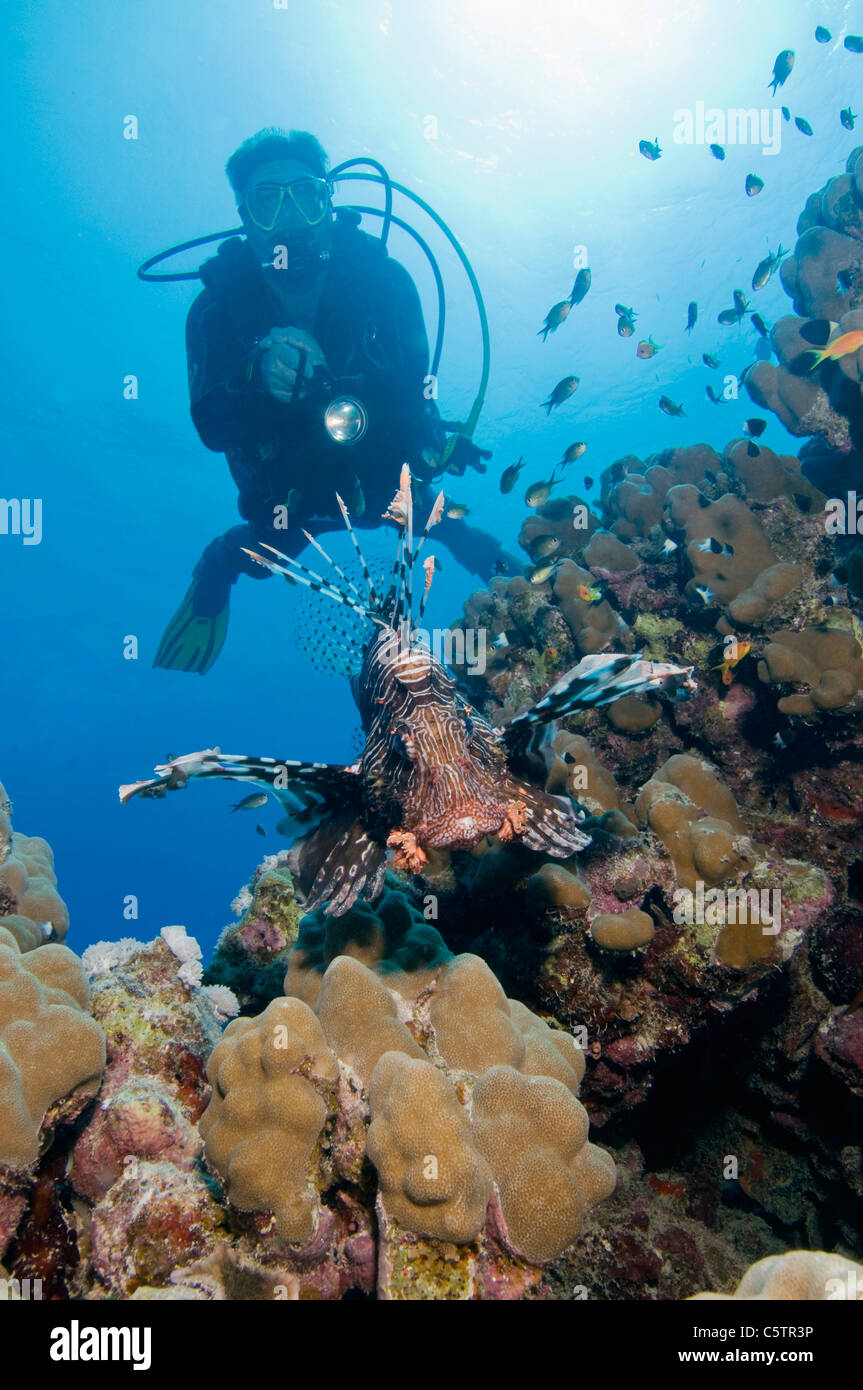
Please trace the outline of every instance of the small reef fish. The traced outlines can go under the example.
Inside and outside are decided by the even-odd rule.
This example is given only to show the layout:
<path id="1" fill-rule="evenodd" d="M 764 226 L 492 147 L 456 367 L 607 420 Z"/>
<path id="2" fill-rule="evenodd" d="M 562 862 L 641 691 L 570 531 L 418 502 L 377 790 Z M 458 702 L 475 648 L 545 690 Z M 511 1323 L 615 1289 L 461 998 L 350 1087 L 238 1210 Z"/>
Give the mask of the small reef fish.
<path id="1" fill-rule="evenodd" d="M 504 649 L 510 646 L 509 641 L 505 633 L 501 633 L 494 640 L 492 644 L 493 647 L 499 649 Z"/>
<path id="2" fill-rule="evenodd" d="M 704 539 L 696 545 L 696 550 L 703 553 L 712 553 L 717 555 L 726 554 L 733 557 L 734 551 L 734 547 L 728 543 L 723 543 L 712 537 Z"/>
<path id="3" fill-rule="evenodd" d="M 692 329 L 696 324 L 698 316 L 698 305 L 696 301 L 691 301 L 688 306 L 687 315 L 687 320 L 686 329 L 687 333 L 691 333 Z"/>
<path id="4" fill-rule="evenodd" d="M 509 465 L 504 471 L 500 479 L 500 489 L 501 493 L 506 494 L 510 493 L 515 485 L 521 472 L 526 465 L 523 454 L 516 463 Z"/>
<path id="5" fill-rule="evenodd" d="M 733 300 L 735 309 L 741 316 L 748 310 L 748 303 L 742 290 L 736 289 L 733 292 Z"/>
<path id="6" fill-rule="evenodd" d="M 747 443 L 747 455 L 752 458 L 760 457 L 761 449 L 751 439 Z"/>
<path id="7" fill-rule="evenodd" d="M 602 597 L 602 593 L 600 589 L 596 587 L 590 587 L 580 583 L 577 591 L 579 596 L 584 602 L 593 603 L 600 601 Z"/>
<path id="8" fill-rule="evenodd" d="M 809 319 L 798 331 L 799 336 L 818 350 L 827 345 L 831 335 L 839 325 L 834 322 L 826 319 Z"/>
<path id="9" fill-rule="evenodd" d="M 640 342 L 637 347 L 637 358 L 644 360 L 649 359 L 656 355 L 656 353 L 662 349 L 664 345 L 656 344 L 650 335 L 648 340 Z"/>
<path id="10" fill-rule="evenodd" d="M 584 481 L 584 485 L 586 490 L 591 490 L 594 486 L 594 479 L 589 476 L 585 476 Z"/>
<path id="11" fill-rule="evenodd" d="M 853 131 L 858 117 L 850 107 L 840 110 L 840 120 L 843 127 L 849 131 Z"/>
<path id="12" fill-rule="evenodd" d="M 797 129 L 803 134 L 807 136 L 813 136 L 813 130 L 810 123 L 805 118 L 799 117 L 795 117 L 794 123 Z"/>
<path id="13" fill-rule="evenodd" d="M 745 183 L 745 192 L 748 197 L 753 197 L 760 193 L 764 186 L 763 180 L 755 174 L 748 174 Z"/>
<path id="14" fill-rule="evenodd" d="M 761 337 L 767 340 L 769 337 L 770 330 L 761 315 L 754 313 L 751 317 L 752 324 Z"/>
<path id="15" fill-rule="evenodd" d="M 796 732 L 791 728 L 777 732 L 773 737 L 772 741 L 775 746 L 780 749 L 787 749 L 796 739 Z"/>
<path id="16" fill-rule="evenodd" d="M 578 273 L 576 277 L 570 299 L 570 303 L 571 307 L 575 307 L 584 299 L 590 288 L 591 282 L 591 272 L 589 267 L 584 267 Z"/>
<path id="17" fill-rule="evenodd" d="M 863 53 L 863 36 L 850 35 L 845 38 L 843 46 L 848 51 L 857 54 Z"/>
<path id="18" fill-rule="evenodd" d="M 260 808 L 268 802 L 268 792 L 253 792 L 231 807 L 232 813 Z"/>
<path id="19" fill-rule="evenodd" d="M 814 357 L 810 370 L 814 369 L 826 360 L 835 361 L 845 356 L 858 351 L 863 347 L 863 329 L 856 329 L 842 335 L 819 350 L 812 349 Z"/>
<path id="20" fill-rule="evenodd" d="M 767 85 L 771 87 L 774 96 L 778 87 L 784 85 L 794 66 L 795 54 L 794 50 L 782 50 L 777 56 L 773 66 L 772 81 Z"/>
<path id="21" fill-rule="evenodd" d="M 769 252 L 767 257 L 760 262 L 752 278 L 752 290 L 757 291 L 764 287 L 781 264 L 782 260 L 790 253 L 784 250 L 780 243 L 777 253 Z"/>
<path id="22" fill-rule="evenodd" d="M 656 136 L 653 142 L 643 139 L 639 141 L 638 149 L 642 156 L 651 161 L 659 160 L 662 153 L 658 138 Z"/>
<path id="23" fill-rule="evenodd" d="M 726 686 L 730 686 L 734 678 L 734 670 L 739 663 L 751 650 L 751 641 L 734 640 L 726 643 L 723 652 L 723 661 L 710 669 L 721 671 L 722 683 Z"/>
<path id="24" fill-rule="evenodd" d="M 556 303 L 548 312 L 545 318 L 543 327 L 538 331 L 537 336 L 542 336 L 544 343 L 549 333 L 554 331 L 566 320 L 571 308 L 571 302 L 567 299 Z"/>
<path id="25" fill-rule="evenodd" d="M 797 329 L 799 337 L 811 345 L 814 350 L 818 351 L 826 348 L 830 343 L 831 335 L 837 331 L 838 323 L 825 319 L 811 319 Z"/>
<path id="26" fill-rule="evenodd" d="M 445 515 L 451 519 L 464 519 L 469 513 L 469 507 L 465 504 L 453 501 L 446 504 L 445 511 Z"/>
<path id="27" fill-rule="evenodd" d="M 726 156 L 725 149 L 720 144 L 714 143 L 709 146 L 710 152 L 714 158 L 720 161 L 724 161 Z"/>
<path id="28" fill-rule="evenodd" d="M 782 116 L 785 122 L 790 122 L 791 116 L 790 109 L 786 106 L 782 106 L 781 109 Z"/>
<path id="29" fill-rule="evenodd" d="M 566 450 L 561 461 L 561 466 L 566 465 L 576 460 L 584 455 L 587 449 L 587 443 L 583 441 L 577 441 L 570 445 Z"/>
<path id="30" fill-rule="evenodd" d="M 528 507 L 535 508 L 545 504 L 553 488 L 559 480 L 555 468 L 549 480 L 535 483 L 529 486 L 525 494 L 525 503 Z"/>
<path id="31" fill-rule="evenodd" d="M 814 36 L 816 41 L 820 44 L 825 44 L 830 42 L 832 37 L 831 31 L 824 26 L 820 25 L 816 27 Z"/>
<path id="32" fill-rule="evenodd" d="M 266 831 L 264 827 L 259 823 L 257 823 L 255 828 L 257 833 L 262 836 L 266 836 Z"/>
<path id="33" fill-rule="evenodd" d="M 573 375 L 562 378 L 553 389 L 547 401 L 541 402 L 541 407 L 545 407 L 547 411 L 547 417 L 551 412 L 551 408 L 559 406 L 575 392 L 580 383 L 579 378 Z"/>
<path id="34" fill-rule="evenodd" d="M 678 543 L 671 538 L 667 538 L 664 543 L 662 549 L 662 553 L 667 556 L 671 554 L 678 549 Z"/>
<path id="35" fill-rule="evenodd" d="M 624 338 L 631 337 L 635 330 L 635 323 L 633 318 L 622 314 L 618 319 L 617 328 L 618 335 Z"/>
<path id="36" fill-rule="evenodd" d="M 718 395 L 709 383 L 705 388 L 708 397 L 714 405 L 719 405 L 726 403 L 722 396 Z"/>
<path id="37" fill-rule="evenodd" d="M 759 438 L 764 432 L 767 426 L 767 422 L 763 418 L 757 417 L 752 417 L 744 422 L 744 433 L 754 438 Z"/>
<path id="38" fill-rule="evenodd" d="M 556 561 L 544 563 L 536 566 L 531 572 L 529 576 L 529 580 L 531 584 L 539 585 L 546 582 L 551 575 L 555 567 Z"/>
<path id="39" fill-rule="evenodd" d="M 722 310 L 717 317 L 717 322 L 723 326 L 732 326 L 740 323 L 745 311 L 737 308 Z"/>
<path id="40" fill-rule="evenodd" d="M 535 562 L 547 558 L 560 548 L 561 541 L 559 537 L 552 535 L 546 535 L 535 538 L 537 539 L 531 543 L 531 555 Z"/>
<path id="41" fill-rule="evenodd" d="M 708 367 L 715 370 L 721 366 L 721 362 L 710 354 L 704 353 L 702 356 L 703 363 Z"/>
<path id="42" fill-rule="evenodd" d="M 708 586 L 696 586 L 695 592 L 701 597 L 705 606 L 709 606 L 716 596 L 713 590 Z"/>
<path id="43" fill-rule="evenodd" d="M 614 311 L 616 315 L 630 319 L 634 323 L 639 316 L 632 306 L 627 307 L 617 302 L 614 307 Z"/>
<path id="44" fill-rule="evenodd" d="M 837 285 L 845 294 L 854 287 L 855 280 L 855 275 L 849 268 L 843 268 L 837 272 Z"/>
<path id="45" fill-rule="evenodd" d="M 674 416 L 679 417 L 685 415 L 682 405 L 674 402 L 667 396 L 663 395 L 659 401 L 659 407 L 662 412 L 669 416 Z"/>
<path id="46" fill-rule="evenodd" d="M 507 562 L 501 558 L 495 560 L 493 568 L 496 575 L 502 575 L 509 572 L 509 566 Z"/>

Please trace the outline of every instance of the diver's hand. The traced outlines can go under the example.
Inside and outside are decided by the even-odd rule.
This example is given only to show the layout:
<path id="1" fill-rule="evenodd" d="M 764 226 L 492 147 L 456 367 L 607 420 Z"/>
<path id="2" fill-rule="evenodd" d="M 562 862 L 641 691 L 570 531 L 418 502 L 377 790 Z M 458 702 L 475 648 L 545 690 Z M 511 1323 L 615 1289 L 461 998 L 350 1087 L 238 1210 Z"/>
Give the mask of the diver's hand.
<path id="1" fill-rule="evenodd" d="M 305 357 L 303 381 L 309 382 L 318 368 L 328 369 L 324 354 L 320 346 L 308 332 L 291 326 L 272 328 L 268 335 L 260 340 L 259 346 L 263 351 L 261 370 L 264 382 L 271 395 L 280 401 L 289 402 L 294 396 L 297 384 L 297 376 L 303 353 Z"/>
<path id="2" fill-rule="evenodd" d="M 463 476 L 469 466 L 475 470 L 483 475 L 487 470 L 484 460 L 492 457 L 492 451 L 480 448 L 464 436 L 459 436 L 447 464 L 447 471 Z"/>

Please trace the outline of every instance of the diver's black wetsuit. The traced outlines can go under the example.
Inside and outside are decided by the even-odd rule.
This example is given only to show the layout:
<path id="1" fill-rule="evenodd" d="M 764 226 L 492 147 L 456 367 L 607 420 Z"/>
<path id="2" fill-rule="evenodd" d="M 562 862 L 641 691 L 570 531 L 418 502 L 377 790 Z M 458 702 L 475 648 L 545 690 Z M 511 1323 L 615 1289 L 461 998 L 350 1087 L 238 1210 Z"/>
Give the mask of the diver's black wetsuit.
<path id="1" fill-rule="evenodd" d="M 300 398 L 288 403 L 273 398 L 262 379 L 256 341 L 284 321 L 285 314 L 245 241 L 227 242 L 201 272 L 206 286 L 189 311 L 186 330 L 192 419 L 205 446 L 226 455 L 238 491 L 238 509 L 246 524 L 234 527 L 209 545 L 196 568 L 198 611 L 218 611 L 239 571 L 266 578 L 267 572 L 244 555 L 241 548 L 266 542 L 288 555 L 297 556 L 306 544 L 301 528 L 315 535 L 342 527 L 334 492 L 344 497 L 356 526 L 378 526 L 394 492 L 400 465 L 406 461 L 423 485 L 423 502 L 431 506 L 433 470 L 422 454 L 439 456 L 446 437 L 435 404 L 423 394 L 429 366 L 428 342 L 418 295 L 410 275 L 388 256 L 381 242 L 358 229 L 358 216 L 338 216 L 331 255 L 312 330 L 341 391 L 357 396 L 368 413 L 368 428 L 364 438 L 350 445 L 335 443 L 323 428 L 323 408 L 333 389 L 306 382 Z M 444 518 L 434 534 L 468 570 L 487 581 L 497 570 L 517 567 L 495 538 L 458 520 Z M 275 509 L 288 505 L 289 529 L 274 529 Z M 465 469 L 460 448 L 452 455 L 460 472 Z"/>

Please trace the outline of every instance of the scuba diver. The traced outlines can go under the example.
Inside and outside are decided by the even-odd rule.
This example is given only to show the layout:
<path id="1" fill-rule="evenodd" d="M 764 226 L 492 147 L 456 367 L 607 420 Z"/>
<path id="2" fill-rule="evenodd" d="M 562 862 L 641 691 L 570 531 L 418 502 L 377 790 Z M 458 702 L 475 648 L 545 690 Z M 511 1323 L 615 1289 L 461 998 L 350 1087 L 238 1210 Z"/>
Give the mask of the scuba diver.
<path id="1" fill-rule="evenodd" d="M 342 527 L 334 493 L 342 496 L 357 527 L 379 526 L 390 501 L 394 473 L 403 462 L 409 463 L 419 505 L 432 503 L 432 480 L 445 469 L 462 476 L 469 466 L 483 473 L 490 451 L 479 449 L 464 432 L 447 444 L 446 427 L 428 394 L 429 346 L 418 292 L 408 272 L 389 256 L 383 241 L 358 229 L 362 214 L 351 208 L 333 209 L 326 153 L 311 133 L 265 130 L 245 141 L 228 160 L 226 171 L 237 200 L 244 236 L 222 241 L 215 256 L 199 268 L 204 287 L 188 311 L 186 337 L 192 421 L 207 449 L 226 454 L 243 521 L 209 543 L 195 567 L 191 585 L 161 640 L 154 666 L 205 674 L 215 662 L 226 637 L 231 587 L 242 572 L 256 579 L 270 576 L 243 551 L 266 543 L 295 559 L 311 537 Z M 522 568 L 492 536 L 465 524 L 461 515 L 443 518 L 436 534 L 461 564 L 487 582 L 495 574 Z"/>

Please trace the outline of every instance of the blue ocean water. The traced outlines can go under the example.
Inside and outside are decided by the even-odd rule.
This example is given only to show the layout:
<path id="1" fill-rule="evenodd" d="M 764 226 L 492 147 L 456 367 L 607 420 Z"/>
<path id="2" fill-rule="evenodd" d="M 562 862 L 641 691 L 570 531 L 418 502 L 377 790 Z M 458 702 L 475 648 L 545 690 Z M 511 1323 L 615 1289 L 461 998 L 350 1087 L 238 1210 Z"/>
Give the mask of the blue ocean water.
<path id="1" fill-rule="evenodd" d="M 471 519 L 513 546 L 524 514 L 522 486 L 502 497 L 497 477 L 521 453 L 529 460 L 522 482 L 545 477 L 569 443 L 584 438 L 589 450 L 566 477 L 573 491 L 620 456 L 703 440 L 721 449 L 754 411 L 747 397 L 715 407 L 705 397 L 705 350 L 735 374 L 754 358 L 758 339 L 751 325 L 720 329 L 715 318 L 769 250 L 793 247 L 796 221 L 809 193 L 842 168 L 858 137 L 840 125 L 839 108 L 863 102 L 863 58 L 842 48 L 843 35 L 863 31 L 861 5 L 795 0 L 654 0 L 654 4 L 487 0 L 286 0 L 214 0 L 198 5 L 9 0 L 3 101 L 7 198 L 2 226 L 5 303 L 2 497 L 42 499 L 41 544 L 0 533 L 2 680 L 0 768 L 19 830 L 48 838 L 72 921 L 70 945 L 133 934 L 147 939 L 168 923 L 183 922 L 208 951 L 259 856 L 282 848 L 275 809 L 231 817 L 234 787 L 198 784 L 181 796 L 120 807 L 116 786 L 143 777 L 168 754 L 209 747 L 338 762 L 353 757 L 358 722 L 346 682 L 315 670 L 296 635 L 312 596 L 274 581 L 235 587 L 228 644 L 206 678 L 151 669 L 152 656 L 203 545 L 236 521 L 234 489 L 224 459 L 203 447 L 188 417 L 183 326 L 195 285 L 142 285 L 135 267 L 163 246 L 237 224 L 223 163 L 240 141 L 266 125 L 316 133 L 333 162 L 369 153 L 434 206 L 460 239 L 481 284 L 491 327 L 491 378 L 476 441 L 495 452 L 487 475 L 455 480 L 451 492 L 471 507 Z M 475 393 L 481 362 L 474 302 L 455 255 L 431 233 L 448 289 L 440 404 L 445 419 L 464 416 Z M 811 138 L 783 122 L 779 153 L 729 143 L 722 163 L 702 144 L 674 143 L 676 111 L 780 106 L 811 123 Z M 428 621 L 445 626 L 477 583 L 442 551 Z M 593 271 L 590 294 L 546 344 L 536 334 L 549 307 L 569 294 L 580 255 Z M 414 273 L 434 333 L 433 281 L 416 247 L 394 230 L 390 251 Z M 559 377 L 579 375 L 579 392 L 549 418 L 539 407 Z M 791 307 L 776 275 L 757 298 L 769 323 Z M 795 49 L 795 71 L 774 99 L 767 86 L 778 51 Z M 640 314 L 633 339 L 617 336 L 614 303 L 633 305 Z M 797 445 L 771 416 L 765 442 L 793 453 Z M 658 136 L 664 156 L 652 164 L 638 154 L 638 141 Z M 664 349 L 647 362 L 636 359 L 636 342 L 650 334 Z M 686 417 L 669 420 L 656 406 L 662 393 L 683 404 Z M 389 555 L 392 533 L 364 534 L 370 553 Z M 748 172 L 765 180 L 758 198 L 743 193 Z M 699 323 L 684 333 L 688 301 L 699 302 Z M 123 919 L 126 896 L 138 898 L 138 921 Z M 139 660 L 123 659 L 127 637 L 138 638 Z M 123 398 L 128 375 L 138 378 L 138 399 Z M 816 24 L 832 30 L 829 44 L 814 42 Z M 356 185 L 343 185 L 337 203 L 357 198 Z M 135 115 L 137 139 L 123 137 Z"/>

